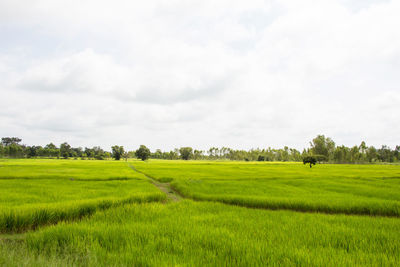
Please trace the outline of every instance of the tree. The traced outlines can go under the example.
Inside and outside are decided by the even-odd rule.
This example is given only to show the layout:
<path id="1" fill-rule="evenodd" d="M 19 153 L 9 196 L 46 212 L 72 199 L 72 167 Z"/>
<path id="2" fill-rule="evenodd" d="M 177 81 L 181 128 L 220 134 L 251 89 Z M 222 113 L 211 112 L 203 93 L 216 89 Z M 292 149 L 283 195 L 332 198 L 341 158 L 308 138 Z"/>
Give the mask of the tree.
<path id="1" fill-rule="evenodd" d="M 326 139 L 324 135 L 318 135 L 317 137 L 313 139 L 310 143 L 311 147 L 311 151 L 313 155 L 321 155 L 325 156 L 328 160 L 332 159 L 334 152 L 335 148 L 335 144 L 333 140 L 329 137 L 327 138 Z"/>
<path id="2" fill-rule="evenodd" d="M 0 143 L 0 157 L 3 157 L 4 155 L 4 147 L 2 143 Z"/>
<path id="3" fill-rule="evenodd" d="M 317 159 L 313 156 L 305 156 L 303 159 L 303 164 L 310 164 L 310 168 L 312 168 L 312 165 L 316 165 L 317 161 Z"/>
<path id="4" fill-rule="evenodd" d="M 201 150 L 194 150 L 193 154 L 193 158 L 197 160 L 200 159 L 202 159 L 203 155 L 203 151 Z"/>
<path id="5" fill-rule="evenodd" d="M 96 146 L 91 149 L 91 150 L 93 154 L 95 159 L 100 160 L 104 160 L 105 154 L 104 150 L 101 147 L 97 146 Z M 86 148 L 85 149 L 86 151 Z"/>
<path id="6" fill-rule="evenodd" d="M 193 154 L 193 149 L 190 147 L 181 147 L 179 150 L 180 155 L 183 160 L 187 160 L 191 158 Z"/>
<path id="7" fill-rule="evenodd" d="M 52 143 L 47 144 L 44 148 L 44 154 L 49 157 L 58 157 L 60 153 L 59 149 Z"/>
<path id="8" fill-rule="evenodd" d="M 120 160 L 120 159 L 124 153 L 124 149 L 123 146 L 122 146 L 114 145 L 116 146 L 112 146 L 112 157 L 116 160 Z"/>
<path id="9" fill-rule="evenodd" d="M 26 150 L 27 157 L 30 158 L 39 156 L 38 150 L 39 151 L 42 147 L 40 146 L 28 146 Z"/>
<path id="10" fill-rule="evenodd" d="M 140 145 L 139 149 L 137 149 L 135 153 L 136 157 L 141 159 L 143 161 L 147 160 L 150 157 L 151 153 L 149 149 L 144 145 Z"/>
<path id="11" fill-rule="evenodd" d="M 398 162 L 400 159 L 400 147 L 398 144 L 395 148 L 394 153 L 393 153 L 395 158 L 396 158 Z"/>
<path id="12" fill-rule="evenodd" d="M 373 162 L 377 160 L 378 155 L 377 153 L 377 149 L 373 146 L 371 146 L 367 148 L 366 155 L 367 159 L 369 162 Z"/>
<path id="13" fill-rule="evenodd" d="M 71 146 L 66 142 L 65 142 L 60 145 L 60 153 L 63 158 L 66 159 L 70 156 L 71 156 Z"/>
<path id="14" fill-rule="evenodd" d="M 18 144 L 23 140 L 17 137 L 5 137 L 1 139 L 3 140 L 1 141 L 4 146 L 8 146 L 12 144 L 20 145 Z"/>

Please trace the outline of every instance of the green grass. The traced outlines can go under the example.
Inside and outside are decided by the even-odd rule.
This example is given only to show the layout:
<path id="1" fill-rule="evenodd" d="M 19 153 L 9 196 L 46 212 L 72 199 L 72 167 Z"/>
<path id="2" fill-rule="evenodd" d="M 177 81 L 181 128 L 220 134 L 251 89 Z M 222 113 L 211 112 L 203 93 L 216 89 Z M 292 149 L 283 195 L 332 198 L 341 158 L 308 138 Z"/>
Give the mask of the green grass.
<path id="1" fill-rule="evenodd" d="M 397 218 L 312 214 L 297 213 L 290 211 L 274 211 L 240 208 L 217 203 L 195 202 L 186 200 L 175 204 L 134 204 L 104 211 L 80 222 L 62 223 L 27 235 L 26 243 L 22 247 L 25 257 L 32 260 L 45 255 L 50 259 L 60 258 L 59 265 L 116 266 L 169 266 L 173 265 L 194 266 L 224 266 L 307 265 L 320 266 L 333 265 L 348 266 L 361 265 L 396 266 L 400 259 L 400 225 Z M 3 261 L 13 261 L 5 254 Z M 14 255 L 14 261 L 18 261 L 18 255 Z"/>
<path id="2" fill-rule="evenodd" d="M 312 168 L 296 163 L 266 163 L 194 161 L 167 161 L 153 160 L 146 162 L 130 161 L 139 172 L 134 171 L 124 162 L 106 161 L 56 160 L 1 160 L 0 165 L 0 266 L 212 266 L 397 266 L 400 261 L 400 165 L 318 165 Z M 183 195 L 203 202 L 185 200 L 176 203 L 166 202 L 166 195 L 156 188 L 140 171 L 162 182 L 168 182 Z"/>
<path id="3" fill-rule="evenodd" d="M 165 199 L 165 195 L 156 188 L 143 175 L 133 172 L 124 162 L 116 162 L 49 160 L 11 160 L 1 163 L 0 172 L 0 232 L 19 232 L 37 228 L 43 225 L 56 223 L 62 220 L 73 220 L 92 214 L 97 210 L 134 202 L 160 201 Z"/>
<path id="4" fill-rule="evenodd" d="M 311 169 L 303 164 L 293 163 L 253 163 L 231 162 L 214 162 L 150 161 L 133 163 L 137 169 L 160 181 L 172 180 L 172 186 L 184 196 L 199 200 L 219 201 L 224 203 L 257 208 L 280 209 L 287 209 L 301 211 L 391 216 L 400 216 L 400 166 L 396 165 L 336 165 L 328 164 L 318 165 Z"/>
<path id="5" fill-rule="evenodd" d="M 66 160 L 44 159 L 18 159 L 6 160 L 4 159 L 0 161 L 0 179 L 13 179 L 17 178 L 22 179 L 63 179 L 86 180 L 112 180 L 131 179 L 142 178 L 142 176 L 133 172 L 128 168 L 126 168 L 126 163 L 123 161 L 107 161 L 85 160 Z"/>

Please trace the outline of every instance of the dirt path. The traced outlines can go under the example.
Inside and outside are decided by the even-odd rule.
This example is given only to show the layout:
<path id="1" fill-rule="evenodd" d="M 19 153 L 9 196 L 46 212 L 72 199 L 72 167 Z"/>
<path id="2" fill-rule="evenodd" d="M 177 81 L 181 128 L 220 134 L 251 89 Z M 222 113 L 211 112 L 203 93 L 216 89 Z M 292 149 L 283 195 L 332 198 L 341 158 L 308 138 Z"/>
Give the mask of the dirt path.
<path id="1" fill-rule="evenodd" d="M 129 167 L 134 171 L 144 175 L 145 176 L 150 180 L 153 185 L 166 194 L 168 200 L 173 202 L 177 202 L 181 200 L 183 197 L 171 187 L 170 183 L 163 183 L 156 180 L 150 176 L 136 169 L 132 164 L 128 164 Z"/>

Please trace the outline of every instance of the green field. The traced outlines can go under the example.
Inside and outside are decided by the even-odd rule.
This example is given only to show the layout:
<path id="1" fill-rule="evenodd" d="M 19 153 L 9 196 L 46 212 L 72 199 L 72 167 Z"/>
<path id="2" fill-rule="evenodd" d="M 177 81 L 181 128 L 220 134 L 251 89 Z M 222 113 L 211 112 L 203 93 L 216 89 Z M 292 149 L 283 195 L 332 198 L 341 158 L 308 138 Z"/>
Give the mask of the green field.
<path id="1" fill-rule="evenodd" d="M 302 164 L 294 163 L 260 163 L 224 162 L 212 163 L 208 162 L 156 161 L 134 163 L 137 169 L 160 181 L 172 181 L 172 186 L 183 195 L 198 200 L 209 200 L 250 207 L 274 209 L 287 209 L 301 211 L 392 216 L 400 217 L 400 165 L 335 165 L 331 164 L 319 165 L 314 168 L 308 168 Z"/>
<path id="2" fill-rule="evenodd" d="M 51 160 L 0 160 L 0 233 L 0 266 L 69 266 L 74 265 L 97 266 L 169 266 L 173 265 L 194 266 L 238 266 L 291 265 L 313 266 L 330 265 L 348 265 L 397 266 L 400 261 L 400 165 L 318 165 L 312 168 L 298 163 L 262 163 L 195 161 L 164 161 L 160 160 L 120 162 L 111 161 Z M 178 193 L 189 200 L 173 201 L 156 187 L 169 188 L 168 194 Z M 161 182 L 152 184 L 151 178 Z"/>
<path id="3" fill-rule="evenodd" d="M 125 163 L 112 161 L 79 161 L 57 160 L 9 160 L 0 162 L 0 233 L 18 232 L 36 228 L 41 225 L 55 223 L 62 220 L 78 219 L 86 215 L 94 213 L 97 209 L 103 209 L 127 203 L 149 201 L 159 201 L 165 199 L 164 195 L 156 188 L 141 174 L 133 172 Z"/>

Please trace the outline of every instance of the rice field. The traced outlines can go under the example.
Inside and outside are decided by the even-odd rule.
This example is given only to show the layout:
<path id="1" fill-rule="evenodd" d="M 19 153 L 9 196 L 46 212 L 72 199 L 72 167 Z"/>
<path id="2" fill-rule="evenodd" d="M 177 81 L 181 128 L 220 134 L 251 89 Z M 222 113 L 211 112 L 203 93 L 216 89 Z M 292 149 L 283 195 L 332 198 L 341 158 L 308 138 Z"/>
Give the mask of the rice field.
<path id="1" fill-rule="evenodd" d="M 122 162 L 77 161 L 59 160 L 7 160 L 0 163 L 0 233 L 19 232 L 37 228 L 38 226 L 57 223 L 57 221 L 78 219 L 91 214 L 98 210 L 133 202 L 156 201 L 164 200 L 165 196 L 156 188 L 141 174 L 133 172 Z"/>
<path id="2" fill-rule="evenodd" d="M 134 161 L 42 160 L 1 160 L 0 168 L 0 266 L 266 266 L 397 266 L 400 261 L 400 224 L 399 211 L 400 189 L 400 165 L 318 165 L 312 168 L 296 163 L 269 163 L 151 160 L 146 162 Z M 170 197 L 176 193 L 182 194 L 183 199 Z"/>
<path id="3" fill-rule="evenodd" d="M 174 188 L 182 195 L 197 200 L 219 201 L 224 203 L 256 208 L 277 209 L 286 209 L 300 211 L 391 216 L 400 217 L 400 165 L 348 165 L 324 164 L 311 168 L 299 163 L 255 163 L 233 162 L 180 162 L 153 161 L 134 163 L 137 169 L 160 181 L 169 181 Z"/>

